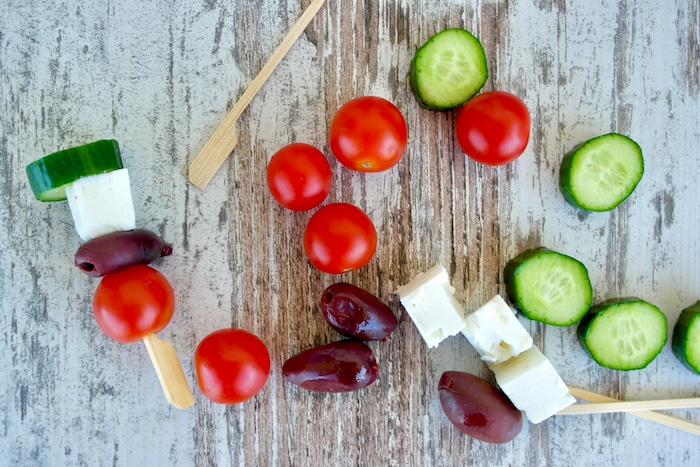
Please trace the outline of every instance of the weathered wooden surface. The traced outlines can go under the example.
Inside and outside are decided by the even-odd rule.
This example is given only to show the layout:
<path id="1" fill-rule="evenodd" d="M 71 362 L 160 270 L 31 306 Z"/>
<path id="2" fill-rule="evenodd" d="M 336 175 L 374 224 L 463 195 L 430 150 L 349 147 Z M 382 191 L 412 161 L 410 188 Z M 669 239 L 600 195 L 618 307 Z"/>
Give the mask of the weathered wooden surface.
<path id="1" fill-rule="evenodd" d="M 328 1 L 238 123 L 239 146 L 204 192 L 186 182 L 186 167 L 301 13 L 308 1 L 53 2 L 31 0 L 0 3 L 0 298 L 0 464 L 13 465 L 699 465 L 700 438 L 627 415 L 557 416 L 539 425 L 526 424 L 520 436 L 506 445 L 487 445 L 456 432 L 441 412 L 435 387 L 442 370 L 463 370 L 491 378 L 465 339 L 456 337 L 429 351 L 391 292 L 437 262 L 446 265 L 465 308 L 472 309 L 503 289 L 502 269 L 508 259 L 528 247 L 544 245 L 576 257 L 589 267 L 596 301 L 633 294 L 659 305 L 673 325 L 681 309 L 700 298 L 700 42 L 698 1 L 477 1 Z M 265 389 L 248 403 L 229 407 L 213 404 L 196 391 L 196 406 L 181 412 L 166 404 L 143 344 L 119 345 L 100 333 L 90 311 L 95 282 L 71 266 L 79 242 L 66 204 L 43 204 L 33 199 L 23 166 L 46 153 L 103 138 L 117 138 L 131 173 L 138 226 L 159 232 L 176 246 L 174 255 L 155 264 L 175 285 L 177 313 L 161 337 L 174 343 L 193 384 L 192 354 L 207 333 L 226 326 L 241 326 L 260 335 L 270 348 L 274 368 Z M 482 38 L 492 75 L 484 88 L 517 92 L 532 110 L 532 138 L 526 154 L 513 165 L 491 169 L 463 158 L 452 135 L 456 112 L 436 113 L 418 108 L 405 78 L 413 51 L 432 34 L 448 26 L 466 27 Z M 309 213 L 285 212 L 268 195 L 263 176 L 267 160 L 279 147 L 297 140 L 323 148 L 335 172 L 329 201 L 352 202 L 367 210 L 379 232 L 378 254 L 366 268 L 343 276 L 321 275 L 306 262 L 300 240 Z M 382 369 L 379 382 L 364 391 L 341 395 L 314 394 L 283 383 L 280 368 L 285 358 L 305 348 L 337 339 L 318 313 L 317 302 L 324 287 L 342 278 L 363 286 L 391 303 L 401 323 L 389 342 L 372 344 Z M 583 140 L 613 130 L 638 140 L 646 155 L 646 173 L 634 196 L 610 213 L 584 214 L 568 206 L 557 189 L 558 166 L 564 152 Z M 575 328 L 544 327 L 520 318 L 568 383 L 623 399 L 700 396 L 700 378 L 681 366 L 668 346 L 646 370 L 624 373 L 601 369 L 586 356 L 575 339 Z M 327 150 L 327 127 L 336 108 L 349 99 L 367 93 L 392 99 L 405 114 L 410 130 L 409 150 L 399 165 L 384 174 L 360 175 L 342 168 Z M 699 411 L 678 411 L 673 414 L 700 423 Z"/>

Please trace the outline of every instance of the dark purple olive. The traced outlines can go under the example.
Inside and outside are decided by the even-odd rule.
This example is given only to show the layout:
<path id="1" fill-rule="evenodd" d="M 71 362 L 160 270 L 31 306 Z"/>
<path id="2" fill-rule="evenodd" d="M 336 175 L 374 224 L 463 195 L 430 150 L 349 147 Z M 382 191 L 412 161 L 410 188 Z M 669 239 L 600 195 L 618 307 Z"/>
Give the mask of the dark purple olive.
<path id="1" fill-rule="evenodd" d="M 330 326 L 338 332 L 346 336 L 362 340 L 385 340 L 394 330 L 397 326 L 397 320 L 389 307 L 375 296 L 361 288 L 351 284 L 342 282 L 331 285 L 324 290 L 321 300 L 321 309 L 324 317 Z"/>
<path id="2" fill-rule="evenodd" d="M 511 441 L 519 434 L 522 428 L 522 414 L 498 388 L 484 380 L 468 373 L 453 371 L 449 371 L 442 374 L 438 386 L 442 408 L 450 421 L 461 431 L 474 438 L 491 443 L 503 443 Z"/>
<path id="3" fill-rule="evenodd" d="M 148 264 L 163 256 L 169 256 L 172 252 L 172 246 L 155 234 L 147 230 L 139 229 L 137 230 L 113 232 L 90 240 L 81 246 L 75 254 L 75 265 L 84 273 L 93 277 L 101 277 L 108 273 L 117 271 L 136 264 Z"/>
<path id="4" fill-rule="evenodd" d="M 343 340 L 306 350 L 288 359 L 282 367 L 284 378 L 291 383 L 312 391 L 337 393 L 342 392 L 347 392 L 366 387 L 377 379 L 379 370 L 375 357 L 371 349 L 362 342 L 350 340 Z"/>

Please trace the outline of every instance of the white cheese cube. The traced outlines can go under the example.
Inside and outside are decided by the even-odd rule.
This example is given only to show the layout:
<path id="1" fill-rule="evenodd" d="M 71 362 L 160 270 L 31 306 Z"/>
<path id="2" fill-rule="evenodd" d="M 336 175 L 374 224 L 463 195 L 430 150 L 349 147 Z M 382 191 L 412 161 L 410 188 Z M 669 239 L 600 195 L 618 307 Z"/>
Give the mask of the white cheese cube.
<path id="1" fill-rule="evenodd" d="M 479 354 L 484 362 L 493 363 L 501 363 L 526 351 L 533 345 L 533 340 L 527 331 L 518 320 L 512 310 L 500 295 L 496 295 L 480 308 L 466 317 L 466 327 L 462 332 Z"/>
<path id="2" fill-rule="evenodd" d="M 398 288 L 397 293 L 402 304 L 416 326 L 421 335 L 430 348 L 437 347 L 439 343 L 450 336 L 454 336 L 464 329 L 465 325 L 464 318 L 464 310 L 454 297 L 455 289 L 451 286 L 447 272 L 441 265 L 437 265 L 429 270 L 417 276 L 407 284 Z"/>
<path id="3" fill-rule="evenodd" d="M 82 240 L 86 241 L 111 232 L 131 230 L 135 228 L 135 212 L 132 199 L 128 169 L 124 168 L 114 171 L 80 178 L 66 188 L 66 192 L 76 231 Z"/>
<path id="4" fill-rule="evenodd" d="M 551 363 L 537 347 L 533 346 L 521 354 L 502 363 L 489 365 L 495 375 L 498 385 L 516 407 L 523 412 L 532 423 L 539 423 L 576 401 L 571 395 L 568 388 L 556 371 Z"/>
<path id="5" fill-rule="evenodd" d="M 527 418 L 533 423 L 537 424 L 564 409 L 575 403 L 576 400 L 572 394 L 568 393 L 559 399 L 548 401 L 537 401 L 540 403 L 533 404 L 528 407 L 526 414 Z"/>

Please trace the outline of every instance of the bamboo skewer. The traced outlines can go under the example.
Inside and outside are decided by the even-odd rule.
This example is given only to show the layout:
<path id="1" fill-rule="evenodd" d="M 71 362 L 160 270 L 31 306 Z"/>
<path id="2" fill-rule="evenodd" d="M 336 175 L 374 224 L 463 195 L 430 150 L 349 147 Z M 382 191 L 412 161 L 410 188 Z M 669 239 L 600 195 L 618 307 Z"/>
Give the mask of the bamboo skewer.
<path id="1" fill-rule="evenodd" d="M 214 175 L 236 146 L 238 140 L 235 130 L 235 123 L 294 43 L 318 12 L 326 0 L 313 0 L 264 66 L 216 130 L 189 167 L 189 181 L 200 189 L 204 189 Z"/>
<path id="2" fill-rule="evenodd" d="M 649 420 L 696 435 L 700 435 L 700 425 L 684 420 L 650 410 L 651 409 L 691 408 L 700 406 L 700 398 L 653 401 L 625 402 L 582 389 L 573 387 L 569 387 L 570 392 L 577 398 L 590 401 L 590 404 L 575 404 L 557 413 L 557 415 L 589 414 L 594 413 L 603 413 L 624 411 L 632 415 Z"/>
<path id="3" fill-rule="evenodd" d="M 687 409 L 700 407 L 700 398 L 691 398 L 687 399 L 667 399 L 663 400 L 629 401 L 606 402 L 583 404 L 575 404 L 561 411 L 560 414 L 574 415 L 621 412 L 629 412 L 655 410 Z"/>
<path id="4" fill-rule="evenodd" d="M 176 353 L 174 346 L 170 343 L 158 338 L 155 334 L 151 333 L 144 337 L 143 341 L 146 346 L 148 352 L 167 400 L 171 404 L 179 409 L 184 409 L 194 404 L 194 397 Z"/>

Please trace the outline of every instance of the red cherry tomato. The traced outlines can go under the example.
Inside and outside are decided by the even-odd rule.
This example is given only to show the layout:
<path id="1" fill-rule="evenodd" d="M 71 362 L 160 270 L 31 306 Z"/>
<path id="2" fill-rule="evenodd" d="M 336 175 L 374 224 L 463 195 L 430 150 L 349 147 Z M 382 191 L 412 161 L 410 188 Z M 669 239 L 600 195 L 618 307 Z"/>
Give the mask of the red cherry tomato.
<path id="1" fill-rule="evenodd" d="M 152 333 L 162 330 L 170 321 L 173 315 L 175 302 L 173 290 L 167 279 L 158 271 L 146 265 L 135 265 L 118 271 L 106 274 L 97 287 L 93 301 L 93 311 L 96 322 L 104 334 L 116 341 L 126 343 L 137 341 Z"/>
<path id="2" fill-rule="evenodd" d="M 378 172 L 386 170 L 397 164 L 404 154 L 407 145 L 408 131 L 404 117 L 395 105 L 383 98 L 371 96 L 366 96 L 353 99 L 343 105 L 336 113 L 332 121 L 329 134 L 331 150 L 340 163 L 351 169 L 364 172 Z"/>
<path id="3" fill-rule="evenodd" d="M 302 143 L 294 143 L 284 147 L 274 154 L 268 164 L 267 171 L 267 181 L 270 192 L 280 205 L 286 208 L 297 211 L 303 211 L 311 209 L 320 205 L 329 193 L 331 184 L 331 171 L 329 163 L 323 153 L 313 146 Z"/>
<path id="4" fill-rule="evenodd" d="M 194 361 L 198 385 L 202 393 L 213 402 L 224 404 L 236 404 L 249 399 L 259 392 L 266 383 L 270 372 L 270 358 L 268 350 L 263 342 L 256 335 L 241 329 L 230 328 L 216 331 L 205 337 L 196 348 L 194 356 Z"/>
<path id="5" fill-rule="evenodd" d="M 304 246 L 306 254 L 310 262 L 321 271 L 332 274 L 337 274 L 360 268 L 369 262 L 374 254 L 376 247 L 376 230 L 370 218 L 359 208 L 350 204 L 342 203 L 334 203 L 322 207 L 310 218 L 304 233 Z"/>
<path id="6" fill-rule="evenodd" d="M 456 129 L 457 139 L 464 153 L 471 158 L 484 164 L 493 166 L 507 164 L 518 158 L 524 151 L 529 141 L 530 127 L 530 113 L 521 99 L 510 93 L 502 91 L 489 91 L 476 96 L 467 102 L 461 110 L 456 123 Z"/>

